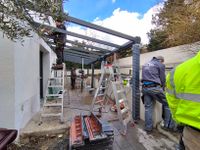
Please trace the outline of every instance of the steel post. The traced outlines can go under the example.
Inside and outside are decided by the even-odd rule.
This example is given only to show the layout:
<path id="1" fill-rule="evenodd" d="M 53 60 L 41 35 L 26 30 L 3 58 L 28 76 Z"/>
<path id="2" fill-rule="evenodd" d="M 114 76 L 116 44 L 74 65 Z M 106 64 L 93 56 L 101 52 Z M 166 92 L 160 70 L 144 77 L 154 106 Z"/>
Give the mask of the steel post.
<path id="1" fill-rule="evenodd" d="M 137 121 L 138 120 L 140 119 L 140 51 L 139 44 L 134 44 L 132 47 L 132 72 L 133 70 L 132 75 L 132 114 L 133 120 Z"/>

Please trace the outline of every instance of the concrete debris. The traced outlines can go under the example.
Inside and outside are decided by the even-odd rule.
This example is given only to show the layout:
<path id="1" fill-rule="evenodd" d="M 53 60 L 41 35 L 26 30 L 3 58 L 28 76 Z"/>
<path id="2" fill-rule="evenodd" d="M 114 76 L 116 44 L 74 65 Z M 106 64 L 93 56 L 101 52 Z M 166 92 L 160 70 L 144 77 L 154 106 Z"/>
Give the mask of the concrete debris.
<path id="1" fill-rule="evenodd" d="M 174 150 L 174 142 L 171 141 L 165 138 L 158 139 L 154 138 L 154 136 L 150 134 L 147 134 L 146 131 L 145 131 L 142 129 L 138 128 L 138 132 L 137 135 L 138 133 L 139 142 L 148 150 L 162 149 L 163 150 Z"/>

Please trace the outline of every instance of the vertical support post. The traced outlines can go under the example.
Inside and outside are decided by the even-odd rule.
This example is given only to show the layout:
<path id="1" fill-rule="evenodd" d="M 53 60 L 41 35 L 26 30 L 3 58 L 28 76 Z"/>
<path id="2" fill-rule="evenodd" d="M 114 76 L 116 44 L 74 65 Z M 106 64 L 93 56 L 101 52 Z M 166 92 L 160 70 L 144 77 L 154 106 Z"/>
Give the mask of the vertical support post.
<path id="1" fill-rule="evenodd" d="M 117 54 L 115 52 L 113 57 L 114 57 L 113 63 L 116 63 L 117 58 Z"/>
<path id="2" fill-rule="evenodd" d="M 91 78 L 91 88 L 94 88 L 94 64 L 91 64 L 92 73 Z"/>
<path id="3" fill-rule="evenodd" d="M 84 70 L 84 58 L 82 58 L 82 70 Z"/>
<path id="4" fill-rule="evenodd" d="M 89 76 L 89 68 L 87 68 L 87 76 Z"/>
<path id="5" fill-rule="evenodd" d="M 134 44 L 132 47 L 132 72 L 133 70 L 132 75 L 132 114 L 133 120 L 137 121 L 138 120 L 140 119 L 140 51 L 139 44 Z"/>

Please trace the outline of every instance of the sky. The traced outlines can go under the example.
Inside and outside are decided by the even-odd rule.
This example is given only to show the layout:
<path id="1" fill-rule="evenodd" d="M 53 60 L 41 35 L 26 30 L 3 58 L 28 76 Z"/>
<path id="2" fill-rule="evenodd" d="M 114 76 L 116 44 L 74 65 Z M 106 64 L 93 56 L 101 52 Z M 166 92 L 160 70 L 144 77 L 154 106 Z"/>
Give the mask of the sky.
<path id="1" fill-rule="evenodd" d="M 162 5 L 158 3 L 162 0 L 68 0 L 64 5 L 64 9 L 70 16 L 74 17 L 93 23 L 112 29 L 132 36 L 140 36 L 143 44 L 147 44 L 149 40 L 146 33 L 150 31 L 154 27 L 151 22 L 152 15 L 156 13 L 161 6 Z M 97 36 L 93 31 L 89 31 L 77 26 L 69 26 L 68 29 L 72 31 L 88 35 L 91 34 Z M 123 42 L 124 40 L 106 37 L 111 41 Z M 106 39 L 105 35 L 98 33 L 99 37 L 101 34 L 101 38 Z"/>

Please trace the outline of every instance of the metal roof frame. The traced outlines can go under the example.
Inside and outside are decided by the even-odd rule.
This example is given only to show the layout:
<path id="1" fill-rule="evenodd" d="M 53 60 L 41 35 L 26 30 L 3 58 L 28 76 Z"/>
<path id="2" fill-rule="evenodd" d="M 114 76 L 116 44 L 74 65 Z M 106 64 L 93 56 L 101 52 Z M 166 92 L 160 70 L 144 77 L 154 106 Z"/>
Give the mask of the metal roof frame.
<path id="1" fill-rule="evenodd" d="M 37 22 L 33 22 L 33 23 L 36 28 L 41 28 L 39 27 L 50 29 L 54 31 L 55 32 L 65 33 L 68 37 L 70 36 L 84 40 L 90 41 L 96 43 L 95 45 L 91 45 L 86 43 L 82 44 L 81 43 L 77 43 L 77 40 L 74 40 L 66 39 L 65 51 L 64 55 L 70 55 L 76 57 L 88 59 L 91 60 L 87 62 L 94 63 L 101 60 L 102 60 L 116 52 L 123 50 L 125 50 L 132 47 L 132 45 L 137 43 L 137 38 L 139 37 L 135 37 L 118 32 L 98 25 L 94 24 L 69 16 L 66 15 L 65 18 L 66 21 L 69 22 L 88 28 L 105 33 L 109 35 L 110 35 L 124 39 L 128 41 L 122 45 L 117 44 L 119 43 L 114 43 L 99 39 L 69 31 L 64 30 L 51 26 L 43 24 Z M 48 38 L 44 38 L 47 43 L 50 47 L 55 47 L 55 45 L 53 41 L 48 39 L 53 38 L 49 36 Z M 107 46 L 109 49 L 103 48 Z M 69 44 L 73 45 L 74 46 L 69 46 Z M 73 60 L 69 60 L 72 61 L 73 63 Z M 46 36 L 45 34 L 44 37 Z"/>

